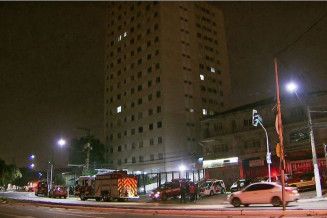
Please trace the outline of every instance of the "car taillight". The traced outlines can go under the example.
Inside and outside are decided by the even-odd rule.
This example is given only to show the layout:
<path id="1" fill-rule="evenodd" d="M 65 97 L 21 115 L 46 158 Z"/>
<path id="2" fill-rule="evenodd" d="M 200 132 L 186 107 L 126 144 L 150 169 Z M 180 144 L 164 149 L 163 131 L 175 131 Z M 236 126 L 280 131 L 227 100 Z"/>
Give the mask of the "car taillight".
<path id="1" fill-rule="evenodd" d="M 296 194 L 299 192 L 295 189 L 285 189 L 286 192 L 290 194 Z"/>

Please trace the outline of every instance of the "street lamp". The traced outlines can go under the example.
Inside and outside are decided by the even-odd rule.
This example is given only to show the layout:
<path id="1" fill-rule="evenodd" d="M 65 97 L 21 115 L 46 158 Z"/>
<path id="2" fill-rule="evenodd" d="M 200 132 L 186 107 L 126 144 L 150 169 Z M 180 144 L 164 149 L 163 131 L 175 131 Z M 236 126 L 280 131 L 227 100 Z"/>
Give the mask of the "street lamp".
<path id="1" fill-rule="evenodd" d="M 297 89 L 297 85 L 293 82 L 291 82 L 286 85 L 287 90 L 291 92 L 295 92 Z"/>
<path id="2" fill-rule="evenodd" d="M 53 163 L 54 161 L 53 154 L 54 156 L 53 152 L 53 148 L 52 150 L 52 159 L 50 163 L 50 161 L 48 162 L 50 165 L 50 179 L 49 190 L 51 190 L 53 181 L 53 173 L 54 163 Z M 57 144 L 61 147 L 62 147 L 66 144 L 66 140 L 65 140 L 62 138 L 60 138 L 57 142 Z"/>
<path id="3" fill-rule="evenodd" d="M 307 105 L 306 107 L 308 119 L 308 123 L 310 132 L 311 145 L 312 151 L 312 159 L 314 168 L 314 172 L 316 189 L 316 194 L 318 198 L 322 197 L 322 193 L 321 186 L 319 170 L 317 160 L 316 150 L 314 136 L 313 132 L 311 114 L 310 107 Z M 288 90 L 294 92 L 297 96 L 296 88 L 297 90 L 297 88 L 296 84 L 292 83 L 287 84 L 287 88 Z"/>
<path id="4" fill-rule="evenodd" d="M 58 142 L 58 145 L 62 147 L 66 144 L 66 141 L 65 140 L 61 138 Z"/>
<path id="5" fill-rule="evenodd" d="M 185 172 L 186 168 L 184 165 L 180 165 L 179 170 L 183 172 L 184 170 Z"/>

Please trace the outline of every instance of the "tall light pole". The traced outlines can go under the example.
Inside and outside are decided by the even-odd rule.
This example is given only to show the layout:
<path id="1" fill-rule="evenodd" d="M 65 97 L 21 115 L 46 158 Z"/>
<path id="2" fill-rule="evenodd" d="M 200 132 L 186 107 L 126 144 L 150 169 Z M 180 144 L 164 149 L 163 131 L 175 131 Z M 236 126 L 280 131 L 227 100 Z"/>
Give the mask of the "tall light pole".
<path id="1" fill-rule="evenodd" d="M 316 186 L 316 194 L 318 198 L 321 198 L 322 196 L 321 184 L 320 179 L 319 170 L 317 162 L 317 158 L 315 144 L 314 136 L 313 132 L 312 123 L 311 117 L 310 108 L 308 105 L 307 107 L 308 121 L 310 130 L 310 134 L 312 153 L 312 157 L 314 169 L 315 182 Z"/>
<path id="2" fill-rule="evenodd" d="M 307 105 L 306 107 L 308 119 L 308 123 L 310 134 L 311 145 L 312 153 L 312 159 L 313 163 L 315 180 L 316 190 L 316 194 L 318 198 L 322 197 L 322 193 L 321 186 L 319 170 L 317 160 L 316 149 L 313 130 L 312 124 L 311 113 L 310 107 Z M 294 83 L 292 82 L 287 85 L 287 87 L 288 91 L 293 92 L 297 95 L 298 99 L 300 99 L 299 98 L 296 91 L 297 89 L 297 85 Z M 302 103 L 301 100 L 300 103 Z"/>
<path id="3" fill-rule="evenodd" d="M 50 183 L 49 188 L 51 191 L 53 180 L 53 173 L 54 163 L 53 163 L 54 161 L 53 154 L 54 156 L 53 152 L 53 148 L 52 151 L 52 158 L 51 163 L 49 160 L 50 168 Z M 66 143 L 66 141 L 62 138 L 60 138 L 57 142 L 57 144 L 61 147 L 63 147 Z"/>
<path id="4" fill-rule="evenodd" d="M 284 151 L 283 134 L 283 130 L 281 112 L 281 107 L 279 90 L 278 71 L 277 63 L 277 59 L 275 56 L 274 60 L 275 72 L 276 83 L 277 101 L 277 114 L 278 126 L 275 128 L 278 130 L 277 132 L 279 136 L 280 154 L 281 171 L 282 189 L 282 196 L 283 210 L 286 210 L 285 193 L 285 177 L 284 172 L 285 166 Z"/>

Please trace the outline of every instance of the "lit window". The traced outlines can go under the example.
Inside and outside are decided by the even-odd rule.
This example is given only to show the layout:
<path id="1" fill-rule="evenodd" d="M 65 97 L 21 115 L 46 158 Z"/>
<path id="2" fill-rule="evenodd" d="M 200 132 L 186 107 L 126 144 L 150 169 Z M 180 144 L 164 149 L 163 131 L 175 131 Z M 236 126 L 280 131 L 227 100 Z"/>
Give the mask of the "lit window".
<path id="1" fill-rule="evenodd" d="M 202 109 L 202 111 L 203 115 L 207 115 L 207 110 L 206 109 Z"/>
<path id="2" fill-rule="evenodd" d="M 124 32 L 124 37 L 128 36 L 127 35 L 127 32 Z"/>
<path id="3" fill-rule="evenodd" d="M 216 73 L 215 68 L 211 67 L 211 72 L 215 73 L 215 71 Z"/>
<path id="4" fill-rule="evenodd" d="M 117 113 L 120 113 L 122 109 L 121 106 L 118 106 L 117 109 Z"/>
<path id="5" fill-rule="evenodd" d="M 118 42 L 121 41 L 122 37 L 123 36 L 119 35 L 118 40 Z"/>
<path id="6" fill-rule="evenodd" d="M 204 80 L 204 75 L 200 74 L 200 79 L 203 80 Z"/>

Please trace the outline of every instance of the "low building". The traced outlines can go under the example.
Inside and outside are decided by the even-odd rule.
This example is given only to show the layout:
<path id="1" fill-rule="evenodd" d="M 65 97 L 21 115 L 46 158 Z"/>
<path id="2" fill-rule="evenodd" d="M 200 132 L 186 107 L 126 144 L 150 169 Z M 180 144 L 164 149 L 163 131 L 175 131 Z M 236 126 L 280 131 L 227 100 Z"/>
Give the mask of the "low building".
<path id="1" fill-rule="evenodd" d="M 254 179 L 260 177 L 268 176 L 268 167 L 266 162 L 267 146 L 267 141 L 265 132 L 261 126 L 254 127 L 252 124 L 252 110 L 256 109 L 263 119 L 263 125 L 267 132 L 269 139 L 269 148 L 272 155 L 271 175 L 276 175 L 280 173 L 280 160 L 276 155 L 276 146 L 279 141 L 279 137 L 276 130 L 275 126 L 277 110 L 276 105 L 276 99 L 271 98 L 232 109 L 201 120 L 202 136 L 201 143 L 203 150 L 203 167 L 206 168 L 206 177 L 224 179 L 226 184 L 230 184 L 240 178 Z M 295 171 L 313 172 L 312 159 L 312 149 L 309 131 L 308 118 L 308 109 L 307 105 L 310 105 L 310 114 L 312 119 L 314 136 L 319 168 L 322 171 L 326 170 L 326 162 L 324 156 L 323 144 L 327 142 L 327 91 L 322 91 L 309 94 L 304 98 L 308 100 L 305 103 L 295 95 L 286 97 L 281 99 L 281 107 L 283 126 L 284 151 L 286 162 L 286 173 L 292 174 Z"/>

